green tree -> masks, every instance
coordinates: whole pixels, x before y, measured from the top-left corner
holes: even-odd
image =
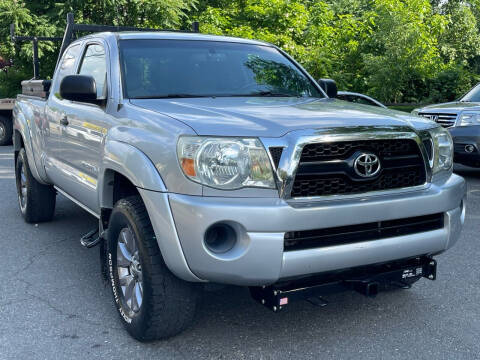
[[[195,10],[197,0],[67,0],[63,1],[47,0],[24,1],[20,0],[0,0],[0,57],[7,59],[13,58],[15,62],[14,67],[10,68],[7,73],[0,73],[0,98],[7,96],[13,96],[20,91],[20,80],[32,78],[32,48],[31,43],[25,43],[14,46],[10,40],[9,33],[9,24],[14,23],[19,34],[45,36],[62,36],[65,26],[67,12],[74,12],[75,22],[86,23],[110,24],[158,28],[167,28],[178,29],[185,23],[189,12]],[[59,43],[41,42],[39,46],[39,54],[41,59],[40,74],[41,78],[48,78],[52,75],[58,53]]]
[[[480,76],[480,0],[241,0],[0,0],[0,57],[6,59],[15,58],[15,66],[6,74],[0,72],[0,96],[13,95],[19,90],[19,79],[32,77],[31,44],[14,45],[9,41],[8,29],[9,23],[15,23],[20,34],[62,35],[67,12],[73,12],[77,22],[138,26],[160,28],[188,29],[194,19],[199,20],[202,32],[206,33],[253,38],[273,43],[291,54],[315,77],[331,77],[337,81],[341,89],[363,92],[387,102],[422,102],[451,100],[467,90]],[[58,44],[40,43],[41,65],[41,77],[49,77],[55,66]]]

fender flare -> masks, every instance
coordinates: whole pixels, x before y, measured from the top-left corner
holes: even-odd
[[[47,178],[45,171],[43,168],[39,170],[37,167],[37,163],[33,153],[32,140],[30,134],[30,128],[25,118],[20,111],[15,111],[13,117],[13,139],[14,151],[16,152],[20,151],[22,142],[25,149],[30,170],[34,178],[39,182],[44,185],[48,185]]]
[[[104,153],[100,169],[100,175],[98,180],[99,198],[99,202],[100,208],[112,208],[113,202],[112,196],[113,192],[108,188],[112,186],[112,177],[114,171],[124,176],[135,186],[142,189],[160,192],[167,192],[167,189],[158,171],[152,162],[142,151],[135,147],[126,143],[115,140],[109,140],[107,139],[104,146]]]
[[[158,171],[148,156],[137,148],[124,142],[106,139],[104,153],[98,181],[98,188],[100,209],[113,209],[113,174],[118,173],[126,178],[139,189],[139,193],[145,203],[149,215],[153,215],[152,224],[156,234],[159,247],[167,267],[175,274],[184,280],[197,282],[203,281],[193,274],[189,268],[184,256],[171,215],[167,194],[167,189]],[[160,236],[163,225],[170,229],[166,232],[172,237],[166,238]],[[160,205],[162,216],[155,215],[154,211],[158,211]]]

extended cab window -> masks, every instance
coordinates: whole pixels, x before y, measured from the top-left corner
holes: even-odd
[[[92,76],[95,80],[97,91],[97,98],[102,99],[106,99],[106,78],[107,74],[106,69],[106,60],[105,51],[103,46],[98,44],[92,44],[87,46],[79,71],[79,74]]]
[[[324,97],[314,83],[290,60],[274,47],[263,45],[209,41],[181,40],[120,40],[122,74],[126,98],[198,97],[207,96],[276,96],[299,97]]]
[[[67,75],[73,74],[74,70],[74,66],[77,58],[78,58],[80,50],[81,49],[80,44],[72,46],[66,50],[63,56],[56,74],[55,83],[53,87],[53,93],[57,95],[60,84],[62,79]]]

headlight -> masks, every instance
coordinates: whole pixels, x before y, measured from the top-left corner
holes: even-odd
[[[438,127],[430,130],[434,146],[433,174],[437,173],[441,171],[447,171],[451,170],[453,162],[453,141],[449,132],[442,127]]]
[[[245,187],[276,188],[271,165],[265,149],[260,141],[254,138],[218,138],[212,137],[186,136],[179,139],[177,147],[177,153],[180,165],[185,175],[190,179],[201,184],[215,188],[226,190],[239,189]]]
[[[480,114],[476,113],[462,113],[460,117],[459,126],[465,126],[476,125],[480,125]]]

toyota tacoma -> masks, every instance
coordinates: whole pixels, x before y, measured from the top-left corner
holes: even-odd
[[[29,224],[53,219],[57,193],[65,196],[99,219],[98,227],[80,238],[85,247],[99,245],[104,271],[112,291],[113,302],[129,334],[142,342],[176,335],[192,322],[203,285],[207,282],[248,286],[254,299],[276,312],[283,309],[291,302],[302,298],[321,305],[323,294],[352,289],[370,297],[385,289],[408,288],[420,278],[436,279],[436,256],[455,245],[465,219],[465,179],[452,173],[453,142],[449,133],[436,123],[413,115],[337,100],[334,82],[324,91],[314,79],[284,51],[268,43],[237,38],[188,33],[152,31],[119,31],[118,27],[103,27],[104,31],[73,40],[76,24],[69,22],[52,82],[35,80],[23,88],[39,89],[40,95],[29,93],[18,96],[14,110],[14,142],[16,183],[21,214]]]

